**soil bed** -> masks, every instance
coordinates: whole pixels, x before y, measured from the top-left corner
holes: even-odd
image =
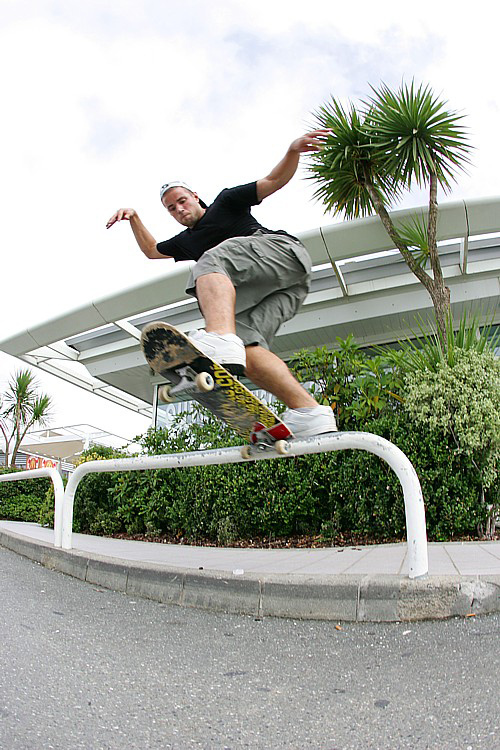
[[[339,535],[331,539],[326,539],[319,535],[304,535],[281,538],[257,537],[250,539],[238,540],[223,544],[208,539],[198,538],[188,538],[183,536],[140,534],[129,535],[125,533],[116,533],[110,537],[118,539],[170,544],[181,544],[191,546],[222,547],[237,548],[266,548],[275,549],[298,548],[357,547],[367,545],[397,543],[405,542],[406,538],[382,538],[374,539],[367,536],[353,534]],[[477,537],[470,536],[447,540],[451,542],[480,541],[492,541],[490,540],[481,540]],[[493,540],[500,540],[500,534],[496,533]]]

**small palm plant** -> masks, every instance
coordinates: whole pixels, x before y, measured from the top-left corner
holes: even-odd
[[[433,302],[441,345],[446,348],[446,322],[450,313],[450,293],[444,280],[437,247],[438,186],[448,193],[457,173],[468,165],[470,148],[462,122],[463,116],[448,110],[445,102],[438,99],[427,85],[417,87],[412,83],[393,91],[384,84],[357,110],[352,104],[347,111],[334,97],[315,113],[315,128],[327,128],[331,131],[324,148],[310,156],[309,175],[318,185],[315,195],[330,210],[351,219],[377,213],[390,237],[413,273],[426,288]],[[427,220],[418,215],[405,224],[395,225],[389,214],[390,207],[415,185],[429,187],[429,207]]]
[[[43,426],[47,422],[52,404],[52,399],[48,394],[38,394],[35,376],[28,369],[17,372],[10,381],[6,391],[0,398],[0,430],[3,435],[5,446],[5,466],[9,465],[10,446],[13,444],[12,456],[10,458],[10,465],[14,467],[19,448],[27,432],[35,425]]]

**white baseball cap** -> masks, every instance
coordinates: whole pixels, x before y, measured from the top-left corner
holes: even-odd
[[[160,190],[160,201],[166,192],[172,188],[179,187],[185,188],[192,193],[195,193],[195,191],[183,181],[172,181],[163,185]],[[207,208],[206,203],[199,198],[199,202],[202,208]]]

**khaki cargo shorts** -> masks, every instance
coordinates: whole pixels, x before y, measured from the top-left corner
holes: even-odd
[[[282,324],[294,317],[310,289],[311,261],[306,249],[299,241],[285,235],[269,233],[259,230],[251,236],[232,238],[205,252],[193,268],[186,289],[187,294],[196,296],[195,285],[198,277],[214,272],[221,273],[229,277],[236,289],[236,332],[246,345],[258,345],[270,349],[275,335]]]

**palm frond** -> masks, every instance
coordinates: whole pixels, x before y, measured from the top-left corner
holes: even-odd
[[[409,188],[414,181],[420,186],[427,183],[430,174],[435,174],[442,188],[448,190],[458,171],[464,171],[470,162],[469,153],[472,148],[468,142],[467,131],[462,123],[464,116],[446,109],[447,103],[438,99],[428,85],[416,87],[413,82],[409,85],[402,84],[396,93],[383,83],[377,91],[372,86],[373,95],[366,104],[372,111],[369,129],[373,147],[385,158],[388,171]]]
[[[327,208],[335,213],[342,213],[349,219],[374,214],[374,209],[368,186],[386,203],[400,196],[400,187],[386,170],[383,163],[379,163],[374,160],[374,153],[366,127],[366,116],[358,112],[352,104],[346,111],[339,102],[332,97],[331,101],[321,106],[315,114],[314,128],[327,128],[331,130],[324,147],[319,151],[311,154],[308,169],[311,179],[319,184],[313,196],[322,202]]]
[[[424,268],[429,257],[429,245],[427,224],[423,215],[416,215],[406,222],[400,222],[396,227],[399,236],[412,254],[419,265]]]
[[[500,329],[494,330],[492,322],[484,326],[479,324],[480,316],[476,313],[472,313],[466,309],[462,314],[457,330],[455,330],[451,314],[446,321],[446,350],[441,346],[440,337],[434,322],[426,321],[420,316],[416,317],[417,332],[411,327],[412,338],[408,337],[403,340],[398,341],[399,351],[382,346],[374,347],[375,351],[389,358],[401,369],[410,369],[416,371],[430,370],[436,372],[441,365],[445,363],[451,367],[455,364],[457,350],[471,350],[481,353],[488,351],[494,351],[500,344]]]

